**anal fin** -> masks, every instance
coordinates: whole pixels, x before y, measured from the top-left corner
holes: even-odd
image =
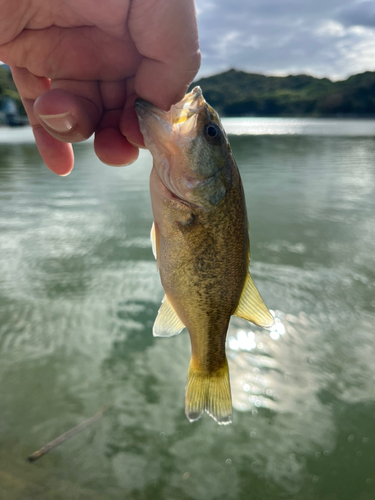
[[[157,337],[169,337],[180,333],[185,326],[179,318],[172,306],[168,301],[167,297],[164,296],[163,300],[153,327],[153,335]]]
[[[248,271],[245,283],[239,303],[233,315],[247,320],[259,326],[267,328],[273,325],[274,319],[264,302],[251,277],[250,273]]]

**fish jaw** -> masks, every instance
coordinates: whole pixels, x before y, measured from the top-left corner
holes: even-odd
[[[145,144],[150,151],[154,159],[158,157],[163,153],[176,153],[176,143],[180,141],[187,141],[195,138],[198,133],[197,124],[197,120],[199,113],[204,107],[206,103],[203,97],[200,87],[196,87],[178,103],[172,106],[169,111],[164,111],[159,109],[149,102],[139,98],[135,102],[135,109],[137,114],[141,132],[144,138]]]
[[[228,175],[221,175],[228,164],[227,157],[229,153],[227,140],[218,115],[205,101],[200,88],[196,87],[179,102],[168,111],[160,110],[150,103],[140,99],[135,102],[135,108],[146,146],[152,154],[155,168],[163,184],[177,198],[193,206],[209,210],[213,209],[224,197],[228,188]],[[213,120],[222,134],[222,146],[211,146],[205,137],[205,126]]]
[[[141,99],[135,100],[135,108],[138,118],[140,128],[146,146],[150,151],[153,157],[156,170],[164,186],[179,199],[189,202],[189,191],[195,188],[201,179],[196,177],[184,157],[183,152],[190,149],[192,142],[197,136],[199,132],[197,122],[199,114],[206,104],[200,88],[196,87],[178,103],[172,106],[169,111],[160,110],[152,104]]]

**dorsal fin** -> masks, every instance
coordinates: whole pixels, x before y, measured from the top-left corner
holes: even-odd
[[[174,310],[172,306],[168,301],[167,297],[164,296],[163,300],[153,327],[153,335],[157,337],[169,337],[180,333],[185,326],[179,318]]]
[[[151,228],[150,237],[152,245],[152,249],[155,259],[156,259],[157,269],[159,272],[159,264],[158,260],[159,248],[159,239],[157,230],[157,226],[153,223]]]
[[[233,315],[247,320],[259,326],[267,328],[273,325],[274,319],[260,295],[253,281],[249,272],[248,272],[245,280],[245,284],[243,289],[239,303]]]

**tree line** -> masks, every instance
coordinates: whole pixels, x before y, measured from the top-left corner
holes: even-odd
[[[332,82],[329,78],[317,78],[306,75],[290,75],[285,77],[267,76],[261,74],[249,73],[233,70],[198,80],[191,86],[200,85],[206,100],[223,116],[369,116],[375,116],[375,72],[367,72],[354,75],[343,81]]]
[[[13,80],[8,66],[4,65],[0,65],[0,112],[2,109],[4,104],[9,98],[13,100],[17,106],[18,110],[21,114],[25,114],[21,100]]]
[[[201,86],[206,100],[223,116],[370,116],[375,116],[375,72],[366,72],[351,76],[346,80],[333,82],[327,78],[317,78],[306,75],[290,75],[285,77],[267,76],[261,74],[249,73],[232,69],[223,73],[200,79],[193,83],[191,88],[196,85]],[[5,65],[0,67],[0,108],[8,97],[14,100],[20,112],[24,114],[20,97],[13,82],[9,68]]]

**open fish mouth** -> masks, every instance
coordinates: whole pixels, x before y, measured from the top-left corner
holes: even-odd
[[[135,108],[146,148],[151,152],[154,167],[159,179],[164,186],[174,197],[191,205],[202,209],[211,208],[211,202],[207,202],[207,187],[206,183],[215,181],[215,176],[219,169],[216,161],[209,162],[211,155],[207,151],[208,161],[203,163],[199,153],[206,142],[204,138],[204,126],[211,112],[202,94],[200,87],[196,87],[168,111],[160,110],[152,104],[141,99],[135,101]],[[218,187],[218,193],[223,192]],[[208,142],[206,148],[210,148]]]
[[[178,103],[172,106],[169,113],[171,114],[170,119],[174,126],[182,125],[187,122],[190,118],[198,115],[200,111],[205,105],[205,101],[203,97],[201,88],[197,86]]]
[[[159,109],[152,104],[142,99],[135,100],[135,109],[137,114],[141,132],[144,138],[146,147],[154,154],[153,150],[156,144],[166,146],[172,142],[182,138],[194,138],[197,134],[197,122],[200,111],[205,107],[206,102],[202,94],[201,88],[197,86],[179,102],[171,107],[170,111],[164,111]]]

